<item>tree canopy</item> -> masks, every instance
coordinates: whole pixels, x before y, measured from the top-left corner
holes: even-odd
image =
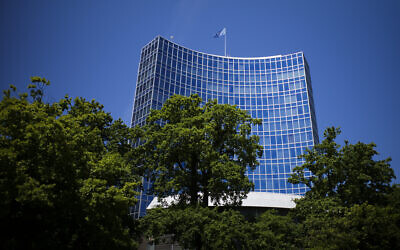
[[[297,183],[305,183],[310,189],[303,198],[296,200],[296,207],[286,214],[279,214],[274,211],[267,211],[254,220],[246,220],[240,213],[229,208],[210,208],[191,206],[186,207],[178,206],[173,206],[167,209],[154,209],[143,219],[145,235],[152,238],[156,241],[163,235],[167,234],[172,236],[175,241],[186,248],[193,249],[400,249],[400,212],[399,205],[400,189],[398,185],[391,185],[391,181],[394,177],[393,171],[389,164],[390,158],[381,160],[376,158],[377,152],[374,148],[375,144],[365,144],[360,142],[353,144],[346,142],[343,148],[334,141],[340,130],[335,128],[328,128],[324,133],[325,139],[319,144],[302,155],[305,160],[304,165],[297,167],[290,181]],[[312,172],[312,176],[306,176],[304,172],[307,168]]]
[[[17,95],[14,85],[4,92],[0,105],[0,229],[0,247],[6,249],[131,249],[137,246],[137,240],[140,235],[158,239],[167,233],[184,248],[207,249],[303,249],[307,248],[318,249],[400,249],[400,186],[390,184],[395,177],[389,159],[377,159],[376,145],[362,143],[338,145],[335,140],[340,130],[334,127],[326,129],[323,141],[302,155],[306,163],[295,168],[289,182],[306,184],[310,189],[303,198],[296,200],[296,207],[285,216],[269,210],[252,222],[230,207],[207,208],[209,198],[216,205],[238,205],[253,186],[244,173],[248,169],[254,169],[262,152],[257,136],[251,135],[251,127],[260,122],[234,106],[220,105],[213,101],[204,104],[196,94],[189,97],[172,96],[160,110],[153,110],[143,128],[129,128],[120,120],[114,120],[97,101],[66,97],[55,103],[44,103],[44,89],[50,82],[43,78],[33,76],[29,95],[25,93]],[[142,173],[154,180],[153,194],[161,198],[174,195],[179,203],[166,209],[157,208],[150,211],[147,216],[137,221],[129,216],[129,208],[135,205],[137,192]],[[133,148],[131,143],[139,140],[138,147]],[[305,175],[305,170],[311,170],[311,176]]]
[[[325,130],[325,139],[319,144],[310,149],[302,156],[305,161],[304,165],[295,168],[289,182],[306,184],[310,189],[303,198],[297,200],[295,209],[289,214],[301,227],[301,244],[303,248],[326,249],[398,249],[400,245],[400,211],[397,199],[400,193],[400,187],[390,184],[395,176],[393,170],[390,166],[390,158],[379,160],[375,159],[378,153],[375,149],[375,143],[366,144],[361,142],[351,145],[347,140],[342,148],[335,140],[341,129],[332,127]],[[305,176],[305,169],[311,170],[311,176]]]
[[[139,180],[135,174],[130,141],[137,137],[137,131],[124,125],[121,120],[113,121],[111,115],[103,110],[103,106],[93,100],[89,102],[82,98],[73,99],[67,96],[56,103],[44,103],[43,98],[43,88],[50,83],[45,78],[33,77],[29,96],[25,92],[17,97],[13,94],[17,89],[13,86],[5,92],[0,104],[0,221],[1,233],[0,244],[2,249],[109,249],[114,248],[129,249],[137,245],[134,239],[135,222],[129,215],[129,207],[136,203],[135,193]]]
[[[383,202],[385,196],[392,191],[391,182],[395,177],[393,169],[390,166],[390,158],[382,160],[376,160],[375,157],[378,153],[374,148],[377,146],[373,143],[367,144],[360,142],[351,145],[347,140],[342,148],[334,140],[341,131],[337,128],[331,127],[324,132],[325,139],[321,143],[316,145],[311,149],[307,149],[306,153],[302,156],[306,162],[302,165],[295,168],[289,182],[294,183],[304,183],[311,189],[306,195],[318,198],[331,197],[337,198],[345,205],[350,206],[354,204],[361,204],[365,202],[372,204]],[[305,173],[306,168],[311,171],[311,175],[306,177]]]
[[[262,147],[258,143],[258,137],[250,134],[252,125],[259,124],[260,120],[252,119],[248,113],[239,109],[235,106],[217,104],[215,100],[208,102],[202,106],[202,100],[197,94],[187,97],[176,95],[168,99],[160,110],[152,110],[143,129],[143,143],[140,147],[143,153],[142,167],[151,170],[151,178],[154,182],[152,193],[161,199],[170,196],[176,197],[181,204],[187,204],[207,206],[209,197],[213,203],[218,204],[222,203],[235,205],[239,203],[254,186],[245,175],[246,169],[254,169],[258,163],[256,158],[262,155]]]
[[[251,228],[250,225],[240,213],[229,209],[224,211],[220,211],[216,208],[212,208],[197,206],[189,206],[185,208],[174,206],[167,209],[161,208],[151,209],[143,219],[145,231],[145,236],[153,239],[157,242],[160,242],[160,237],[167,235],[171,235],[173,240],[186,249],[249,249],[250,245]]]

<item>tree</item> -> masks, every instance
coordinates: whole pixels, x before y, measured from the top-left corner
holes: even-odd
[[[149,238],[154,239],[156,243],[160,242],[161,238],[166,235],[171,235],[173,241],[179,243],[180,246],[186,249],[249,249],[250,245],[251,228],[250,225],[240,213],[230,209],[218,212],[218,208],[212,208],[197,206],[189,206],[185,208],[178,206],[173,206],[168,208],[157,208],[150,210],[146,216],[142,220],[145,230],[145,235]]]
[[[141,166],[149,171],[149,177],[154,181],[152,189],[153,194],[162,199],[173,195],[178,202],[168,208],[152,209],[143,219],[144,230],[148,237],[154,237],[156,241],[163,235],[173,235],[173,240],[179,243],[183,248],[198,249],[232,249],[244,247],[248,248],[250,232],[248,224],[240,213],[230,210],[220,211],[216,208],[208,208],[209,198],[214,204],[239,205],[241,201],[254,186],[245,175],[247,169],[253,170],[258,163],[257,156],[261,156],[262,148],[258,143],[258,137],[250,134],[252,125],[259,124],[260,120],[252,119],[250,115],[234,106],[217,104],[216,101],[210,101],[202,106],[202,99],[196,95],[186,97],[175,95],[166,101],[161,110],[152,110],[143,129],[142,144],[137,148],[143,154]]]
[[[349,207],[341,205],[341,201],[336,198],[324,197],[326,198],[312,198],[306,197],[297,201],[296,208],[288,215],[301,226],[298,236],[300,248],[323,249],[399,249],[400,245],[400,210],[391,203],[387,206],[371,205],[366,202],[360,205],[356,204]]]
[[[161,110],[152,110],[147,120],[147,124],[144,128],[143,143],[140,147],[144,155],[142,165],[146,168],[152,170],[151,178],[154,182],[153,187],[153,194],[162,199],[169,196],[175,196],[181,204],[186,204],[207,206],[209,198],[216,204],[222,203],[235,205],[240,203],[253,186],[245,174],[246,169],[254,169],[257,164],[257,156],[262,156],[262,147],[258,143],[258,137],[251,134],[251,125],[259,124],[260,120],[252,119],[250,115],[234,106],[217,104],[216,101],[210,101],[201,107],[202,99],[196,95],[186,97],[175,95],[166,101]]]
[[[300,225],[294,222],[290,216],[284,215],[280,215],[274,210],[268,210],[258,217],[256,221],[250,225],[252,234],[250,242],[250,249],[297,249],[301,248],[299,244],[301,243],[300,234]]]
[[[345,145],[341,147],[335,141],[336,136],[340,133],[339,129],[332,127],[326,130],[324,134],[325,138],[322,143],[309,150],[302,157],[306,160],[303,165],[295,168],[289,182],[306,184],[310,189],[303,198],[296,200],[296,207],[289,215],[301,225],[302,248],[325,249],[398,249],[400,240],[400,213],[398,207],[399,188],[391,185],[391,180],[395,178],[393,170],[390,166],[390,158],[379,160],[374,159],[377,154],[374,143],[366,144],[359,142],[353,145],[345,141]],[[311,176],[305,176],[305,169],[311,170]]]
[[[384,201],[386,195],[392,192],[391,181],[395,177],[394,172],[389,163],[392,159],[376,160],[374,158],[378,153],[374,148],[377,146],[373,143],[367,144],[360,142],[353,145],[346,141],[342,149],[335,141],[336,136],[341,133],[340,129],[332,127],[325,130],[324,134],[325,138],[321,144],[316,145],[311,149],[307,149],[306,153],[302,156],[306,162],[302,165],[295,168],[289,182],[296,184],[303,183],[308,186],[311,190],[305,195],[317,198],[330,197],[337,197],[344,205],[349,206],[366,202],[373,204],[378,204]],[[311,170],[311,176],[305,176],[305,169]]]
[[[205,249],[250,249],[252,241],[251,238],[251,231],[252,233],[251,223],[247,222],[244,217],[241,213],[232,209],[227,209],[220,212],[216,209],[212,210],[218,213],[216,215],[210,223],[205,225],[204,231],[206,243]]]
[[[13,86],[5,92],[0,104],[0,187],[1,202],[0,207],[1,249],[75,249],[80,248],[97,249],[124,248],[129,249],[137,245],[133,238],[135,231],[135,222],[129,215],[129,207],[136,203],[134,190],[138,184],[138,178],[134,172],[134,165],[132,161],[133,149],[129,142],[138,136],[136,130],[129,128],[119,120],[113,121],[111,115],[103,111],[103,106],[94,100],[89,102],[82,98],[77,98],[73,101],[67,96],[59,101],[51,104],[43,102],[43,88],[50,83],[45,78],[33,77],[30,87],[30,97],[25,93],[15,97],[11,94],[17,89]]]
[[[296,201],[296,207],[290,212],[288,216],[298,223],[299,227],[298,236],[299,242],[297,242],[301,248],[314,249],[346,249],[356,245],[356,239],[350,235],[348,231],[341,230],[340,225],[342,221],[341,220],[345,213],[347,208],[340,205],[340,203],[337,199],[328,197],[322,198],[311,198],[307,196]]]

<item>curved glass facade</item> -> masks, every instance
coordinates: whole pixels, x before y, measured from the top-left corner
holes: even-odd
[[[143,125],[151,109],[160,109],[165,101],[174,94],[178,94],[188,96],[195,93],[202,97],[204,102],[213,99],[217,99],[218,103],[236,105],[241,109],[247,110],[252,117],[262,119],[262,124],[252,128],[252,133],[260,136],[260,143],[264,148],[263,156],[259,159],[260,165],[253,171],[246,172],[249,178],[255,185],[255,192],[270,192],[294,194],[303,194],[307,191],[305,185],[293,185],[286,181],[294,167],[303,163],[297,156],[303,153],[305,148],[314,146],[318,141],[317,125],[315,115],[311,82],[308,65],[302,52],[266,57],[244,58],[219,56],[198,52],[181,46],[158,36],[142,49],[136,88],[136,94],[132,117],[132,126]],[[134,211],[136,217],[144,215],[146,207],[154,197],[146,195],[144,191],[140,197],[140,201]],[[144,181],[145,189],[151,184]]]

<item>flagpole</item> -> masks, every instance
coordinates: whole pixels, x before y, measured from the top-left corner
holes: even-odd
[[[224,34],[225,42],[225,47],[224,45],[225,53],[225,58],[226,56],[226,38],[227,34],[226,33],[228,32],[225,31],[225,36]]]

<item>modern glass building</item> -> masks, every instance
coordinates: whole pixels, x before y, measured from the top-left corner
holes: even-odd
[[[262,124],[252,127],[252,133],[260,136],[260,143],[264,148],[263,156],[259,160],[260,165],[253,171],[247,173],[248,178],[255,184],[255,192],[270,192],[288,194],[304,194],[307,190],[304,185],[294,185],[287,182],[293,168],[303,163],[302,159],[297,158],[308,147],[312,147],[319,141],[318,136],[310,74],[308,65],[302,52],[297,52],[292,54],[250,58],[221,56],[204,53],[192,50],[179,45],[159,36],[142,48],[138,74],[131,126],[143,125],[151,109],[160,109],[165,101],[172,95],[177,94],[188,96],[195,93],[199,95],[205,102],[211,99],[217,99],[218,103],[236,105],[241,109],[247,110],[252,117],[262,119]],[[147,206],[154,197],[146,194],[145,190],[152,184],[144,181],[144,190],[140,196],[140,200],[132,212],[135,217],[144,216]]]

